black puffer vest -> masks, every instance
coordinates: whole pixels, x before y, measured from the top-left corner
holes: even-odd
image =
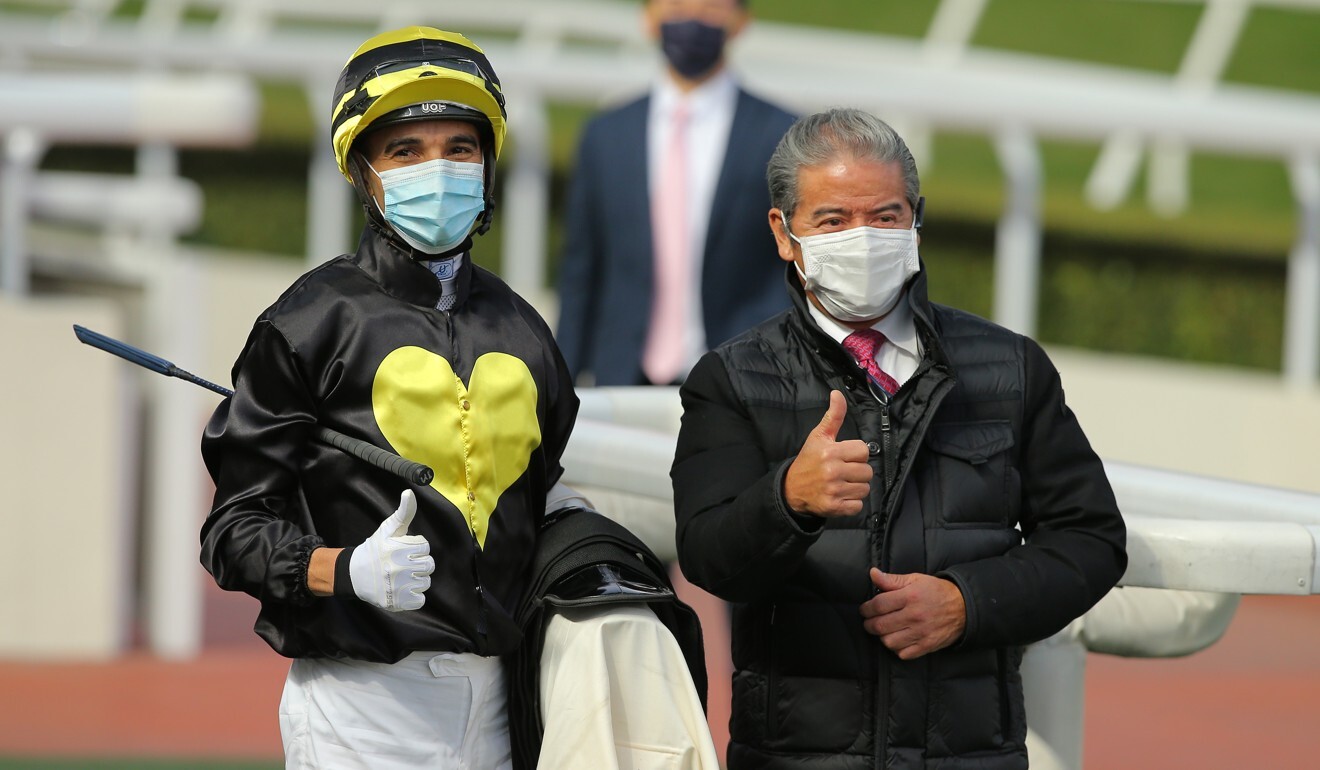
[[[1015,437],[1020,433],[1023,383],[1021,338],[963,312],[924,303],[924,285],[910,292],[926,356],[919,370],[888,406],[874,396],[848,355],[807,318],[800,291],[793,294],[799,306],[756,335],[720,349],[733,388],[761,427],[768,457],[791,457],[818,419],[833,389],[846,393],[849,414],[840,437],[867,440],[877,481],[859,516],[830,520],[779,600],[735,607],[735,704],[729,767],[896,768],[1023,768],[1027,766],[1019,647],[950,649],[904,663],[862,630],[857,607],[872,595],[865,569],[875,563],[888,572],[937,574],[951,565],[1001,554],[1019,542]]]

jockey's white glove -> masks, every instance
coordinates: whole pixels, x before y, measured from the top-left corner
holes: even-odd
[[[389,611],[406,611],[420,609],[425,601],[424,592],[429,589],[435,565],[428,541],[422,535],[408,535],[407,531],[416,511],[415,495],[411,489],[402,493],[399,508],[380,525],[374,534],[353,550],[350,556],[349,571],[353,590],[359,599]]]

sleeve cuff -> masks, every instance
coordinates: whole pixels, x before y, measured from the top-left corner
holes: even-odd
[[[354,551],[354,547],[347,547],[340,552],[336,559],[334,571],[334,577],[333,596],[340,598],[357,598],[352,583],[350,567],[351,556]]]
[[[773,486],[773,493],[776,507],[793,526],[796,530],[805,535],[817,535],[823,528],[825,522],[824,518],[810,514],[799,513],[791,508],[787,502],[784,491],[784,487],[787,471],[795,458],[790,458],[781,464],[775,475]]]
[[[979,620],[976,611],[976,607],[972,600],[968,587],[959,573],[953,570],[942,570],[933,576],[946,580],[954,584],[961,593],[964,601],[965,621],[963,632],[958,639],[951,645],[951,649],[965,649],[969,647],[969,638],[974,638],[975,628]]]

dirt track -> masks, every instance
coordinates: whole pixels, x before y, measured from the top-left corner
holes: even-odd
[[[1320,768],[1320,598],[1247,597],[1223,641],[1208,650],[1186,659],[1151,661],[1091,656],[1088,667],[1086,770],[1141,768],[1195,768],[1213,770]],[[287,661],[266,650],[250,633],[251,606],[246,598],[208,593],[207,652],[195,663],[165,663],[138,652],[113,663],[68,665],[0,662],[0,756],[188,757],[278,759],[280,752],[276,711]],[[712,688],[713,712],[728,715],[719,704],[728,688]]]

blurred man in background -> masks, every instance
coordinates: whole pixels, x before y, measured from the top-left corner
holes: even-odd
[[[214,506],[202,529],[202,562],[223,589],[244,591],[262,601],[255,630],[281,655],[293,658],[279,711],[286,761],[290,767],[467,767],[493,770],[511,766],[503,656],[517,648],[522,636],[515,618],[542,517],[563,503],[560,459],[579,406],[569,374],[547,326],[528,303],[468,257],[473,238],[489,226],[494,168],[505,138],[505,105],[499,81],[482,50],[460,34],[411,26],[374,36],[352,54],[334,90],[332,127],[335,158],[362,202],[367,221],[356,252],[330,261],[303,276],[258,318],[233,371],[236,394],[217,409],[203,438],[203,453],[216,486]],[[310,439],[315,426],[325,426],[434,467],[436,479],[427,487],[406,490],[397,478]]]
[[[1126,567],[1125,527],[1101,463],[1065,402],[1058,374],[1036,342],[969,314],[929,302],[918,250],[922,203],[916,165],[904,142],[887,124],[859,110],[832,110],[797,121],[780,143],[767,170],[772,206],[769,218],[787,274],[793,307],[704,355],[682,386],[683,416],[673,469],[679,563],[690,581],[735,604],[732,643],[735,672],[728,768],[875,768],[1018,769],[1027,767],[1026,726],[1020,666],[1022,646],[1057,632],[1104,596]]]
[[[561,310],[555,336],[578,383],[602,385],[671,384],[681,380],[704,351],[786,307],[780,275],[765,262],[775,245],[763,222],[767,199],[763,181],[765,163],[793,117],[787,112],[744,91],[726,65],[724,48],[750,20],[746,0],[648,0],[643,11],[648,32],[659,44],[668,65],[646,96],[595,117],[584,129],[566,207],[564,245],[559,283]]]

